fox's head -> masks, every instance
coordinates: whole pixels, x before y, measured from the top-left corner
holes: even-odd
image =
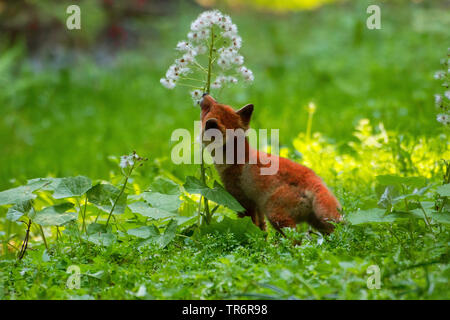
[[[228,105],[220,104],[209,95],[205,94],[200,102],[201,110],[202,132],[203,141],[206,142],[204,138],[209,129],[215,129],[220,131],[225,141],[226,134],[226,130],[230,129],[234,130],[241,129],[245,132],[248,128],[253,110],[253,104],[248,104],[238,110],[235,110]]]

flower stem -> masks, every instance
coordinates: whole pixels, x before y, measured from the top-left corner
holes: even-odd
[[[202,82],[203,84],[204,80],[196,79],[197,78],[184,77],[180,77],[180,79],[186,80],[190,80],[200,82]]]
[[[19,253],[18,260],[22,260],[22,259],[24,256],[27,249],[29,238],[31,225],[33,220],[29,219],[27,226],[26,234],[21,248]]]
[[[211,30],[211,34],[209,50],[208,68],[207,79],[204,90],[204,93],[209,93],[210,89],[211,78],[212,70],[213,57],[214,45],[214,28],[212,25]],[[200,211],[202,199],[204,204],[205,214],[205,220],[208,225],[211,221],[211,214],[209,209],[208,198],[201,196],[199,200],[199,213]],[[200,165],[202,182],[206,185],[206,178],[205,167],[203,159],[203,147],[201,153],[201,163]]]
[[[44,231],[41,225],[39,225],[39,227],[43,240],[44,243],[47,250],[48,250],[48,246],[44,232]]]
[[[82,231],[87,232],[85,219],[86,219],[87,202],[88,197],[86,194],[85,199],[84,210],[82,218],[83,222],[82,220]]]
[[[114,210],[117,204],[125,189],[129,178],[135,166],[134,163],[127,175],[126,175],[124,183],[121,189],[119,194],[114,202],[114,203],[109,214],[105,227],[106,230]]]
[[[209,54],[208,69],[208,73],[207,82],[205,88],[205,93],[209,93],[210,89],[211,76],[212,70],[213,55],[214,43],[214,28],[212,25],[211,30],[211,41],[209,49]]]
[[[315,112],[315,107],[311,102],[308,107],[308,116],[306,133],[306,137],[307,141],[309,141],[311,137],[311,132],[312,126],[313,116]]]
[[[195,89],[203,89],[200,87],[196,86],[187,84],[181,83],[178,82],[178,85],[187,87]]]

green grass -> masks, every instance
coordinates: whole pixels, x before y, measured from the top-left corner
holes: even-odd
[[[279,128],[283,154],[314,169],[334,191],[343,204],[346,214],[376,207],[381,194],[375,175],[390,174],[426,177],[433,186],[420,200],[429,202],[437,200],[436,186],[442,183],[443,169],[441,158],[449,159],[448,134],[436,121],[433,94],[439,91],[439,83],[432,78],[449,44],[450,13],[436,4],[382,4],[382,30],[372,31],[365,28],[366,8],[363,4],[331,5],[315,11],[280,16],[258,13],[232,13],[244,40],[243,51],[247,66],[255,72],[255,83],[214,95],[217,99],[236,108],[248,103],[255,104],[253,128]],[[281,238],[271,229],[267,236],[241,240],[232,233],[192,235],[192,230],[180,228],[179,235],[164,250],[155,245],[139,249],[139,240],[118,232],[119,242],[104,248],[66,234],[56,242],[55,228],[47,228],[50,247],[46,251],[37,229],[32,228],[30,248],[22,261],[16,261],[12,247],[0,257],[0,299],[135,298],[166,299],[212,299],[259,297],[313,299],[449,299],[448,225],[433,222],[431,233],[423,219],[407,225],[401,223],[358,225],[343,225],[320,245],[315,237],[307,240],[304,226],[289,236],[303,239],[302,246],[293,246],[291,240]],[[150,159],[133,177],[131,194],[147,189],[157,176],[165,176],[182,185],[187,175],[199,175],[198,165],[173,165],[170,159],[170,133],[177,128],[193,129],[193,121],[199,119],[199,109],[193,106],[187,92],[178,88],[169,92],[158,83],[175,56],[173,46],[185,36],[190,22],[200,11],[189,7],[170,17],[158,18],[145,26],[158,36],[150,38],[140,50],[120,53],[112,64],[101,65],[87,58],[75,65],[58,70],[49,67],[42,71],[34,71],[19,49],[2,51],[0,55],[0,103],[2,114],[0,121],[0,191],[22,184],[28,179],[49,176],[57,177],[83,175],[120,184],[117,163],[113,158],[134,150]],[[7,222],[5,206],[0,208],[0,237],[12,236],[10,244],[19,247],[25,234],[23,225]],[[368,265],[379,265],[383,274],[381,290],[369,290],[366,285]],[[65,289],[70,264],[81,266],[81,290]],[[148,223],[127,211],[113,227],[127,229]],[[311,142],[306,142],[307,105],[312,100],[317,106],[312,131],[316,133]],[[194,214],[196,198],[184,194],[180,215]],[[220,208],[216,216],[236,217],[232,211]],[[44,196],[36,205],[43,207],[55,202]],[[93,210],[88,217],[91,223],[97,211]],[[145,286],[145,294],[135,294]]]

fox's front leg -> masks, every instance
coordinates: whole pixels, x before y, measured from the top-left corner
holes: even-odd
[[[254,224],[260,228],[261,230],[265,231],[266,227],[264,216],[263,214],[254,209],[250,209],[243,212],[239,212],[238,215],[238,217],[242,218],[246,216],[250,216]]]

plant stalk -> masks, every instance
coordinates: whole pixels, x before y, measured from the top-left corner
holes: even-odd
[[[214,47],[214,27],[211,27],[211,34],[209,52],[208,68],[207,79],[204,90],[204,93],[209,93],[210,89],[211,78],[212,70],[213,55]],[[211,221],[211,215],[209,207],[208,200],[206,197],[201,196],[199,200],[199,211],[200,213],[202,198],[204,203],[205,215],[205,220],[208,225]],[[200,163],[202,183],[206,184],[206,176],[204,163],[203,158],[203,148],[202,146],[201,155],[201,165]]]
[[[105,228],[107,228],[113,212],[117,204],[125,189],[129,178],[135,166],[134,163],[126,177],[123,185],[118,196],[114,202],[114,203],[110,212],[106,223]]]
[[[39,225],[39,227],[43,240],[44,243],[47,250],[48,250],[48,246],[44,232],[44,231],[41,225]]]

